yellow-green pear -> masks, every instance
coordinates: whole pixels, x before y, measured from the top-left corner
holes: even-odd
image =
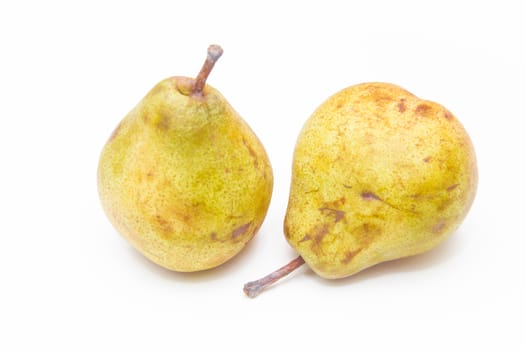
[[[381,262],[423,253],[435,247],[446,239],[460,224],[467,214],[475,196],[478,176],[474,149],[468,134],[455,116],[440,104],[419,98],[395,85],[384,83],[364,83],[347,88],[333,95],[318,108],[305,124],[297,140],[294,156],[289,201],[284,224],[284,232],[287,240],[300,256],[288,265],[263,279],[246,284],[244,289],[247,296],[254,297],[269,285],[305,262],[319,276],[329,279],[344,278]]]
[[[208,50],[207,58],[197,78],[171,77],[157,84],[120,123],[110,137],[101,153],[98,170],[98,188],[103,208],[115,228],[140,252],[155,263],[168,269],[185,272],[209,269],[224,263],[240,252],[256,233],[263,222],[270,202],[273,183],[272,169],[265,150],[255,134],[218,91],[206,84],[206,79],[223,50],[218,45],[211,45]]]

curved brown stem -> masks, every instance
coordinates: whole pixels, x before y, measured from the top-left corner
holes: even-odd
[[[207,53],[207,57],[199,73],[195,79],[191,94],[193,96],[202,96],[204,87],[207,79],[213,67],[217,61],[221,56],[224,50],[218,45],[209,45]]]
[[[280,279],[286,276],[293,271],[305,263],[304,259],[300,256],[281,268],[258,280],[246,283],[243,289],[244,292],[248,297],[253,298],[260,294],[262,291]]]

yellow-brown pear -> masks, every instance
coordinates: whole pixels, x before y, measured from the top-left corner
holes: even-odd
[[[98,169],[98,187],[103,208],[116,229],[137,249],[148,258],[167,269],[186,272],[209,269],[224,263],[240,252],[256,233],[264,220],[270,201],[273,183],[272,169],[264,148],[255,134],[218,91],[204,82],[223,49],[213,44],[208,50],[208,56],[197,78],[173,77],[159,82],[118,125],[102,151]]]
[[[474,199],[477,183],[477,169],[474,149],[467,133],[456,117],[444,107],[434,102],[420,99],[400,87],[385,83],[364,83],[347,88],[335,94],[322,104],[307,121],[298,138],[294,155],[290,196],[283,230],[287,240],[300,256],[275,274],[246,285],[245,292],[253,298],[268,285],[305,262],[321,277],[333,279],[349,276],[378,263],[422,253],[435,247],[446,239],[460,224],[465,217]]]

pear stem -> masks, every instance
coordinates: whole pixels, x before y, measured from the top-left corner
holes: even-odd
[[[293,271],[305,263],[304,259],[300,256],[290,262],[286,265],[264,277],[258,280],[246,283],[243,289],[244,292],[248,297],[253,298],[260,294],[263,290],[270,286],[277,281],[286,276]]]
[[[191,94],[193,96],[202,96],[204,87],[207,79],[216,62],[220,58],[223,53],[223,49],[218,45],[209,45],[207,52],[207,56],[205,61],[199,73],[195,79]]]

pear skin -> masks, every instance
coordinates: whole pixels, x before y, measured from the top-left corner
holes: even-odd
[[[290,196],[284,227],[286,238],[315,272],[325,278],[342,278],[381,262],[423,253],[436,246],[448,237],[459,225],[467,214],[475,196],[477,181],[476,159],[471,141],[464,128],[452,113],[437,103],[421,100],[407,91],[394,85],[381,83],[368,83],[347,88],[328,99],[308,120],[299,137],[295,149]]]
[[[422,99],[395,85],[384,83],[364,83],[347,88],[332,96],[320,106],[306,122],[297,140],[294,155],[289,201],[284,224],[285,237],[300,256],[291,263],[294,268],[305,262],[319,276],[329,279],[344,278],[376,264],[425,252],[439,245],[458,227],[467,214],[475,197],[478,177],[474,148],[465,129],[454,115],[440,104]],[[246,295],[254,297],[267,286],[255,280],[245,286]],[[293,270],[284,268],[282,275],[274,276],[272,282]]]
[[[171,270],[185,272],[209,269],[222,264],[238,254],[253,237],[263,222],[270,202],[273,183],[272,169],[264,148],[257,136],[217,90],[205,83],[207,75],[222,52],[217,46],[211,46],[203,69],[197,78],[173,77],[159,82],[119,124],[107,142],[101,153],[98,170],[98,187],[102,206],[113,225],[138,251],[155,263]]]

